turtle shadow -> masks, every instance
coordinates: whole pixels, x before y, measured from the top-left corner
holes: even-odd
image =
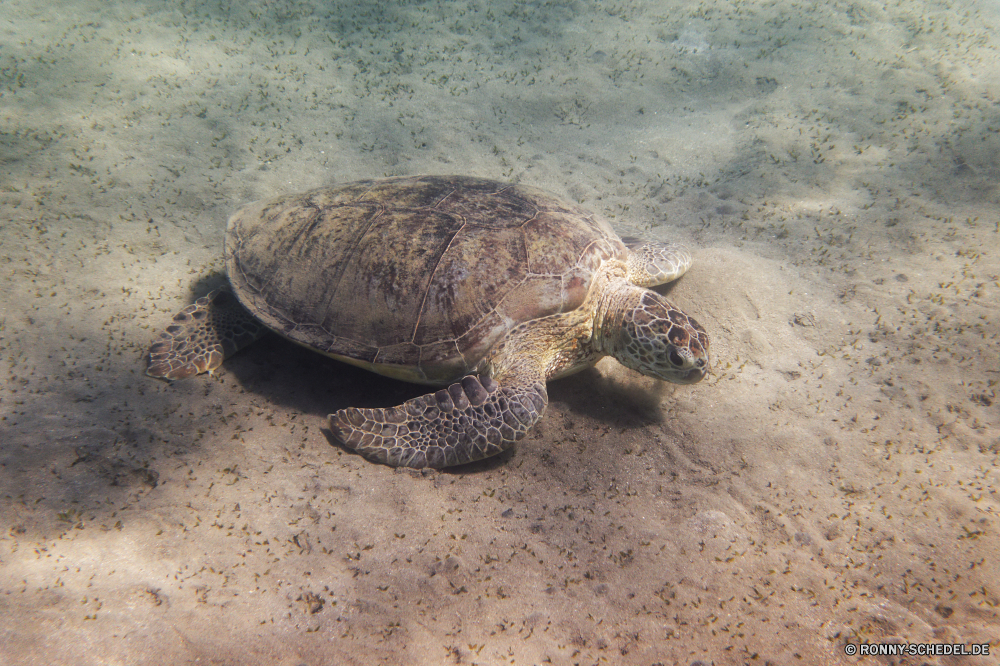
[[[293,411],[324,419],[330,414],[345,407],[384,408],[394,406],[436,390],[432,387],[402,381],[379,375],[307,350],[276,335],[269,335],[227,361],[223,367],[248,391],[265,399],[270,403]],[[573,412],[609,425],[632,426],[662,422],[662,391],[650,391],[644,387],[624,385],[593,368],[547,383],[550,404],[557,401]]]
[[[252,346],[227,360],[222,368],[248,393],[261,398],[274,407],[304,414],[321,422],[320,431],[331,447],[361,458],[357,453],[338,442],[327,425],[327,415],[345,407],[380,408],[395,406],[434,390],[430,387],[388,378],[327,357],[299,346],[276,335],[267,335]],[[487,472],[508,464],[517,447],[483,460],[439,470],[448,474],[473,474]]]
[[[602,424],[625,428],[630,428],[662,423],[664,419],[661,404],[665,387],[653,391],[639,386],[625,385],[592,367],[574,375],[548,383],[550,403],[557,402],[566,406],[573,414],[586,417]]]
[[[388,407],[427,393],[430,388],[384,377],[311,351],[274,334],[268,334],[254,344],[226,361],[223,367],[245,390],[265,399],[271,404],[293,411],[322,418],[344,407]]]
[[[188,300],[190,303],[214,290],[225,287],[228,288],[230,285],[226,272],[214,271],[200,277],[190,284]]]
[[[434,390],[430,387],[388,378],[318,354],[275,335],[268,335],[226,361],[222,368],[247,393],[262,399],[275,408],[300,413],[320,422],[320,430],[330,447],[355,455],[359,455],[340,444],[327,426],[327,415],[345,407],[380,408],[395,406]],[[616,428],[633,428],[661,422],[660,395],[634,387],[624,386],[592,368],[548,384],[550,401],[575,414]],[[500,454],[480,461],[439,470],[448,474],[475,474],[488,472],[508,465],[517,450],[517,446]]]

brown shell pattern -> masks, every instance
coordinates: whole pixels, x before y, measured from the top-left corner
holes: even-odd
[[[424,381],[447,382],[473,369],[491,347],[514,326],[525,321],[575,309],[582,304],[597,266],[612,257],[624,259],[628,250],[604,219],[535,188],[469,177],[421,176],[357,182],[250,204],[231,216],[226,237],[226,259],[231,283],[240,301],[270,328],[299,343],[322,352],[368,364],[412,367]]]

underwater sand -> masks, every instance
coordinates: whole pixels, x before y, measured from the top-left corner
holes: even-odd
[[[1000,189],[1000,6],[995,2],[414,2],[4,2],[0,12],[0,656],[2,664],[514,664],[996,664],[1000,643],[1000,403]],[[347,405],[390,406],[424,391],[342,365],[272,337],[236,355],[216,374],[170,385],[144,376],[146,348],[171,315],[221,280],[225,219],[247,201],[353,179],[419,173],[456,173],[517,181],[545,188],[606,215],[621,234],[688,243],[696,266],[666,292],[711,334],[713,373],[695,387],[656,383],[605,359],[596,368],[551,384],[547,416],[510,454],[457,470],[420,473],[377,466],[329,444],[324,416]],[[847,657],[844,646],[863,642],[991,643],[992,657]]]

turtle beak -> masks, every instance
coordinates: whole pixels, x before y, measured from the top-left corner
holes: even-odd
[[[670,378],[670,382],[678,384],[694,384],[702,381],[709,372],[707,365],[700,360],[697,367],[691,369],[683,373],[675,373]]]
[[[704,379],[707,374],[709,374],[710,370],[709,366],[702,360],[700,360],[698,366],[686,373],[683,383],[688,384],[692,384],[697,383]]]

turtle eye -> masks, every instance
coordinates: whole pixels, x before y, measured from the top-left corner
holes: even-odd
[[[683,365],[684,361],[680,354],[675,350],[672,349],[668,355],[668,359],[672,365],[679,367]]]

